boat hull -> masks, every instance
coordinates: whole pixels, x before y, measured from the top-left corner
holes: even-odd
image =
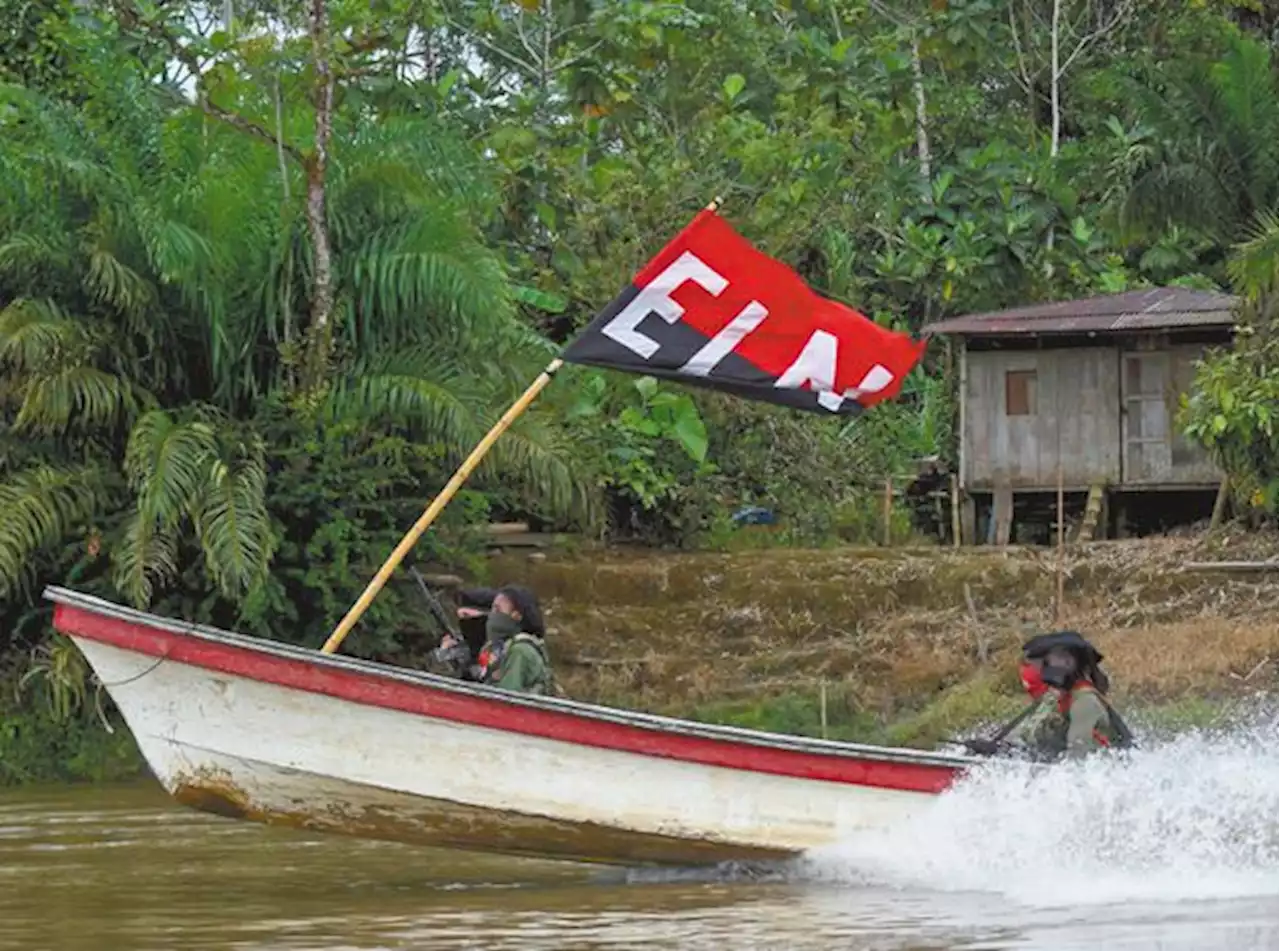
[[[951,783],[966,763],[963,759],[834,744],[686,723],[548,698],[531,698],[157,619],[98,601],[89,611],[78,594],[76,603],[60,602],[54,624],[71,636],[111,694],[157,778],[180,803],[233,818],[419,844],[606,863],[680,865],[777,859],[907,819]]]

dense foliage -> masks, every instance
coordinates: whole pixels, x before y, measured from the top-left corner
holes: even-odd
[[[40,585],[55,580],[267,634],[317,643],[461,456],[555,351],[687,217],[718,193],[739,230],[826,292],[904,329],[968,311],[1172,282],[1241,289],[1256,333],[1203,367],[1185,425],[1216,452],[1254,499],[1275,498],[1276,23],[1273,6],[1241,0],[1199,2],[754,0],[649,3],[638,0],[414,0],[216,5],[0,0],[0,654],[23,657],[41,638]],[[850,425],[571,368],[503,440],[419,556],[449,564],[474,549],[467,525],[488,517],[527,516],[543,524],[681,544],[724,538],[739,506],[773,507],[788,538],[815,541],[857,525],[886,473],[905,473],[916,457],[953,451],[950,355],[939,345],[899,400]],[[414,645],[412,611],[394,589],[379,601],[360,650],[392,653]]]

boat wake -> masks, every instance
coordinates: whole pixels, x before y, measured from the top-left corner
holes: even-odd
[[[1037,772],[1020,763],[993,763],[971,774],[910,823],[882,833],[868,834],[809,854],[792,868],[805,880],[882,887],[995,893],[1025,905],[1045,907],[1133,902],[1192,901],[1277,895],[1280,858],[1280,747],[1277,738],[1280,722],[1273,717],[1265,724],[1216,732],[1191,732],[1128,754],[1067,764]]]

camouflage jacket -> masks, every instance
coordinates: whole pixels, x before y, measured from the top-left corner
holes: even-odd
[[[541,640],[526,633],[516,635],[506,644],[494,678],[495,685],[500,688],[520,692],[539,694],[548,694],[553,692],[551,669],[545,645]]]
[[[1078,685],[1071,691],[1069,703],[1063,704],[1052,691],[1041,698],[1038,708],[1022,724],[1012,740],[1025,747],[1035,758],[1043,760],[1077,759],[1101,749],[1117,745],[1117,735],[1107,706],[1092,686]]]

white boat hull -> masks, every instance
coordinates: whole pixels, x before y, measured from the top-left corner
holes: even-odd
[[[430,845],[623,864],[700,864],[736,860],[780,858],[903,821],[937,792],[814,778],[777,771],[819,772],[824,759],[804,752],[815,765],[770,746],[754,754],[737,738],[769,736],[691,724],[705,739],[671,727],[655,731],[651,742],[625,734],[613,719],[595,721],[599,709],[547,698],[526,699],[404,671],[380,686],[367,672],[380,666],[342,658],[336,675],[367,686],[372,702],[355,702],[327,692],[332,683],[308,683],[304,666],[297,673],[302,687],[212,667],[239,665],[218,659],[216,643],[197,656],[198,664],[179,656],[192,636],[159,629],[133,647],[62,617],[70,634],[114,699],[160,783],[181,803],[232,817]],[[568,727],[542,727],[553,707],[558,717],[585,722],[584,741],[535,733],[564,732]],[[918,753],[920,770],[931,769],[949,779],[965,762]],[[441,709],[439,716],[376,704],[380,698],[408,707],[418,694]],[[464,721],[476,703],[495,710],[489,724]],[[840,769],[850,769],[846,745],[807,741],[808,745],[846,750]],[[734,761],[734,766],[680,759],[684,755]],[[932,773],[894,773],[929,786]],[[636,722],[679,725],[683,722],[629,715]],[[268,656],[261,677],[297,678],[274,672]],[[290,655],[315,653],[292,648],[275,649]],[[404,702],[395,699],[403,689],[416,691]],[[458,714],[450,704],[472,704]],[[258,649],[234,645],[241,655]]]

